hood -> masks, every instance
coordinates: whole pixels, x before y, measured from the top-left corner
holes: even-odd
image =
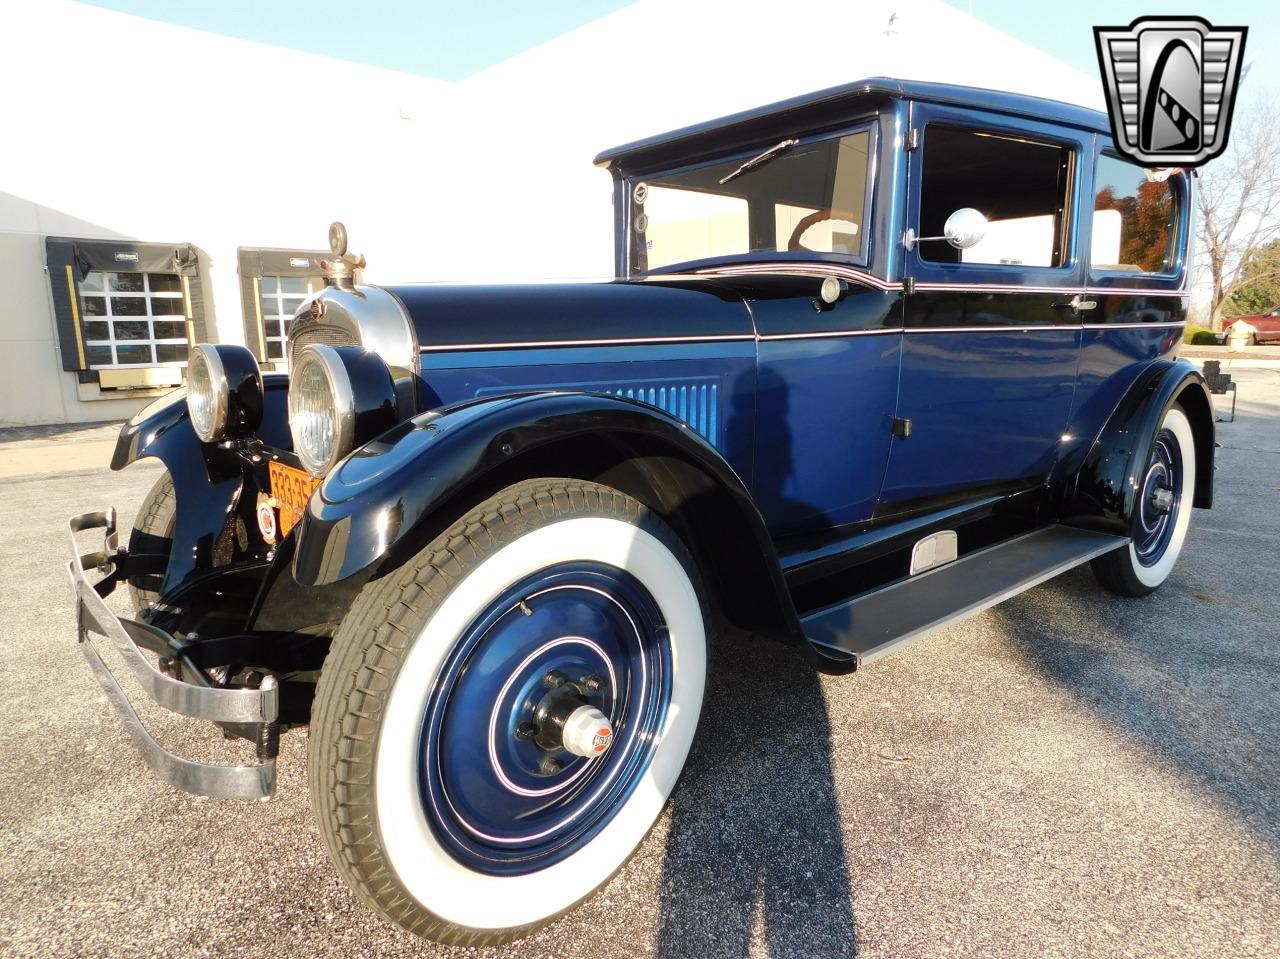
[[[752,334],[752,321],[740,295],[730,285],[709,277],[683,277],[658,280],[536,283],[519,285],[481,285],[421,284],[385,287],[404,307],[411,320],[420,350],[441,351],[559,344],[586,345],[606,342],[735,337]]]

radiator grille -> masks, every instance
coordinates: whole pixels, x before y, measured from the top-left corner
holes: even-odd
[[[314,326],[306,329],[290,340],[290,359],[292,363],[298,351],[305,346],[315,344],[334,346],[359,345],[357,339],[345,330],[337,327],[323,326]]]

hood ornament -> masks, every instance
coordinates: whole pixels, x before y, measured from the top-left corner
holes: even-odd
[[[325,279],[326,285],[346,290],[353,289],[357,279],[357,271],[362,271],[366,265],[365,256],[348,253],[348,234],[343,223],[335,220],[329,228],[329,246],[334,258],[321,260],[321,266]]]

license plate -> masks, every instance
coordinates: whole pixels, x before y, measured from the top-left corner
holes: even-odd
[[[291,529],[301,520],[310,496],[320,482],[303,471],[274,461],[268,463],[271,494],[279,513],[280,536],[287,536]]]

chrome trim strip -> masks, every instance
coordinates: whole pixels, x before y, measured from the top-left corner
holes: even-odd
[[[887,291],[901,291],[901,283],[892,283],[863,270],[836,264],[820,263],[792,264],[747,264],[707,268],[697,271],[696,275],[770,275],[835,276],[856,281]]]
[[[1090,323],[1082,324],[1084,329],[1127,329],[1150,328],[1163,328],[1186,327],[1188,320],[1154,323]]]
[[[273,677],[265,679],[260,689],[226,689],[196,685],[168,677],[151,665],[129,632],[129,626],[168,639],[168,635],[145,624],[118,619],[85,577],[84,562],[107,568],[113,562],[116,536],[114,509],[71,517],[67,525],[74,558],[66,565],[75,600],[79,647],[107,696],[125,722],[126,728],[146,765],[162,780],[187,792],[227,799],[260,799],[272,795],[277,781],[274,756],[254,765],[226,766],[190,761],[166,750],[146,729],[115,676],[89,640],[90,631],[107,637],[140,686],[159,706],[182,715],[226,723],[274,724],[279,713],[279,692]],[[74,533],[99,528],[105,531],[105,550],[80,557]]]
[[[1027,326],[1001,325],[938,327],[904,327],[904,333],[1000,332],[1005,333],[1015,332],[1020,333],[1062,331],[1078,331],[1086,329],[1161,329],[1187,326],[1187,320],[1156,323],[1107,323],[1039,325]]]
[[[894,334],[900,334],[904,332],[904,327],[896,327],[892,328],[864,329],[776,334],[761,334],[757,336],[757,340],[764,341],[841,338],[855,336]]]
[[[774,334],[732,334],[665,338],[661,337],[588,340],[525,341],[478,343],[447,345],[429,345],[421,348],[421,354],[508,349],[560,348],[587,348],[604,346],[672,344],[727,341],[731,342],[768,341],[806,339],[831,339],[856,336],[908,333],[991,332],[1020,332],[1077,331],[1084,329],[1112,329],[1185,327],[1187,320],[1156,323],[1113,323],[1067,324],[1025,326],[1001,325],[941,327],[902,327]]]
[[[697,271],[696,275],[790,275],[835,276],[856,281],[886,291],[900,291],[903,284],[890,282],[863,270],[836,264],[812,263],[808,264],[747,264],[707,268]],[[952,283],[922,281],[915,284],[915,291],[926,291],[1071,294],[1169,296],[1190,297],[1188,289],[1168,290],[1090,286],[1035,286],[1012,284]]]
[[[612,339],[523,341],[437,345],[422,346],[419,353],[454,352],[491,349],[550,348],[565,348],[625,345],[667,344],[733,341],[752,341],[758,338],[754,334],[725,334],[713,335],[669,337],[617,338]]]
[[[1184,289],[1174,290],[1160,290],[1108,287],[1042,286],[917,282],[915,289],[919,292],[972,292],[1070,294],[1181,297],[1190,297],[1190,292]]]

